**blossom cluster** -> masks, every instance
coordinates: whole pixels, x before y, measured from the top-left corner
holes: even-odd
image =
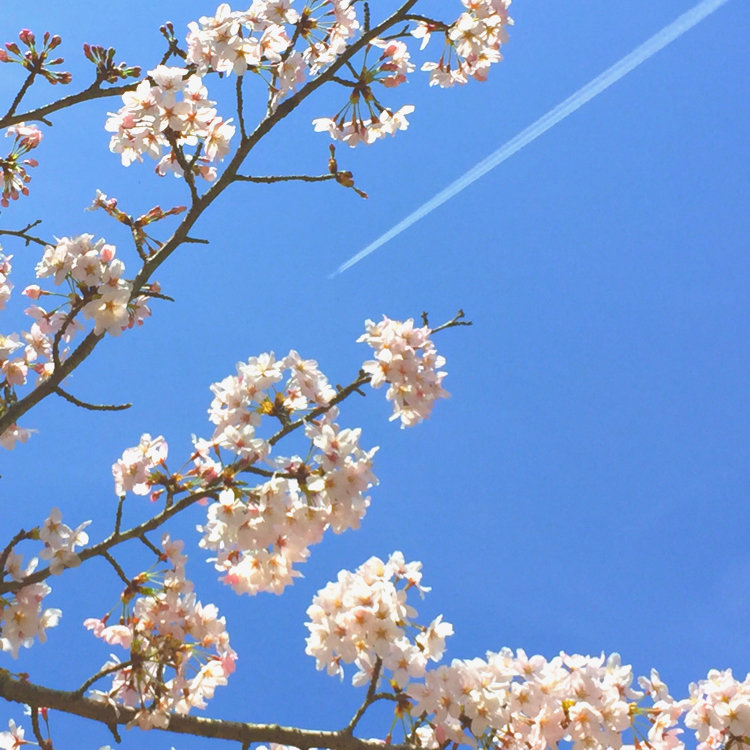
[[[685,725],[694,730],[699,743],[698,750],[713,750],[717,748],[734,746],[740,748],[750,746],[750,674],[741,682],[733,677],[731,670],[711,670],[706,679],[690,685],[690,697],[687,702],[689,709],[684,720]]]
[[[87,521],[72,529],[62,522],[61,510],[54,508],[39,530],[39,538],[44,544],[44,548],[40,554],[40,558],[49,561],[49,570],[54,575],[58,575],[66,568],[79,566],[81,562],[74,548],[87,544],[89,539],[87,534],[83,531],[91,522]]]
[[[442,658],[446,637],[453,633],[453,627],[439,616],[428,627],[418,627],[414,621],[418,612],[407,603],[408,590],[415,587],[422,593],[429,590],[421,586],[421,563],[406,563],[401,552],[395,552],[385,562],[376,557],[370,558],[354,572],[342,570],[337,579],[318,592],[307,612],[310,621],[306,624],[310,633],[307,639],[306,653],[315,658],[317,668],[343,677],[343,663],[354,663],[359,669],[352,680],[355,685],[368,683],[374,678],[377,670],[389,670],[391,686],[403,688],[410,679],[424,676],[428,660],[438,661]]]
[[[323,417],[308,423],[305,432],[312,445],[312,456],[306,462],[298,456],[274,459],[274,475],[260,485],[247,488],[236,487],[222,491],[218,501],[208,507],[206,524],[198,528],[203,534],[200,545],[217,553],[213,561],[223,580],[238,593],[254,594],[260,591],[279,593],[300,574],[293,566],[308,559],[310,546],[318,543],[329,528],[338,533],[358,526],[369,504],[365,491],[377,481],[372,473],[372,457],[377,449],[366,451],[359,447],[360,430],[342,429],[334,422],[338,411],[333,407]]]
[[[438,354],[430,337],[431,331],[427,326],[415,327],[413,319],[402,322],[392,320],[384,316],[381,322],[365,321],[366,331],[357,342],[365,342],[375,350],[375,359],[363,363],[363,370],[371,376],[370,385],[375,388],[388,384],[387,399],[393,402],[393,414],[390,420],[401,419],[401,427],[412,426],[429,417],[435,400],[449,395],[442,387],[442,381],[447,373],[438,370],[445,364],[445,359]]]
[[[511,0],[461,0],[466,9],[455,22],[448,26],[421,20],[412,32],[414,36],[423,40],[422,49],[426,45],[432,33],[439,29],[444,33],[445,46],[439,61],[423,63],[422,70],[430,72],[430,86],[450,87],[456,84],[464,84],[471,78],[481,81],[486,80],[490,65],[503,60],[499,49],[508,39],[506,27],[514,23],[507,13]]]
[[[139,495],[146,495],[150,492],[153,482],[152,474],[158,466],[163,466],[168,454],[168,445],[162,435],[152,439],[149,434],[144,433],[137,446],[126,449],[112,467],[115,484],[115,493],[118,497],[122,497],[129,491]]]
[[[33,321],[28,330],[21,333],[0,334],[0,383],[6,394],[27,383],[30,375],[35,373],[39,381],[48,378],[54,370],[56,361],[61,362],[67,357],[69,344],[77,332],[85,328],[76,315],[93,320],[95,333],[117,336],[126,328],[141,324],[150,313],[146,295],[133,296],[132,283],[124,278],[125,266],[115,255],[115,247],[101,239],[93,242],[93,235],[83,234],[72,238],[64,237],[45,247],[42,259],[36,265],[36,275],[38,279],[51,278],[56,286],[65,284],[70,292],[63,295],[44,290],[37,284],[28,285],[22,293],[36,302],[43,296],[62,296],[66,302],[51,310],[36,304],[26,308],[25,313]],[[9,278],[12,257],[0,254],[0,310],[8,302],[13,285]],[[0,446],[11,450],[16,443],[28,439],[30,430],[13,425],[0,436]]]
[[[42,133],[36,126],[19,123],[6,129],[5,137],[14,137],[14,142],[10,152],[6,157],[0,157],[0,172],[2,176],[2,192],[0,196],[0,206],[7,207],[10,200],[15,200],[21,195],[28,195],[29,191],[27,185],[31,178],[26,169],[28,167],[35,167],[39,164],[34,158],[23,158],[28,152],[38,146],[42,138]]]
[[[134,91],[125,92],[122,97],[124,105],[117,113],[111,113],[104,128],[113,134],[110,140],[110,150],[120,154],[123,166],[128,166],[134,161],[142,161],[144,154],[157,160],[156,173],[162,176],[171,171],[177,176],[183,176],[185,169],[210,181],[216,178],[216,163],[228,153],[230,140],[235,130],[234,126],[219,116],[213,102],[207,99],[207,91],[200,76],[191,74],[183,68],[160,65],[148,72],[148,77],[139,83]],[[194,154],[188,156],[185,152],[186,147],[195,148]]]
[[[22,586],[12,598],[0,598],[0,650],[9,652],[16,658],[20,647],[30,648],[35,638],[42,642],[46,640],[46,629],[57,625],[62,614],[60,610],[55,608],[43,608],[42,603],[44,599],[51,591],[51,587],[42,581]],[[12,580],[20,582],[33,573],[38,564],[38,558],[32,558],[24,567],[22,555],[11,552],[6,561],[4,574],[9,574]]]
[[[77,301],[85,318],[93,319],[95,334],[108,333],[117,337],[124,329],[140,323],[151,313],[146,304],[146,297],[141,296],[131,302],[132,283],[124,278],[125,264],[115,256],[116,248],[101,239],[92,243],[93,235],[83,234],[76,237],[57,239],[56,244],[47,246],[42,259],[36,266],[37,278],[53,277],[56,286],[68,280],[78,293]],[[39,295],[38,287],[29,287],[25,293],[30,296]],[[46,317],[46,313],[38,309],[35,314],[41,319]],[[67,325],[64,315],[61,324]]]
[[[168,166],[179,174],[186,160],[178,160],[175,148],[186,134],[193,138],[193,123],[175,109],[173,95],[157,117],[160,70],[177,79],[199,81],[208,71],[241,76],[251,73],[262,78],[268,89],[268,110],[273,113],[280,101],[309,77],[317,76],[343,55],[361,28],[353,0],[325,0],[307,4],[299,11],[292,7],[292,0],[254,0],[246,11],[233,10],[228,3],[221,3],[213,16],[205,16],[188,25],[186,69],[158,67],[134,94],[125,94],[126,107],[108,120],[107,129],[116,131],[110,146],[128,164],[148,153],[158,159],[165,144],[165,119],[176,133],[177,141],[167,138],[172,149],[156,169],[162,175]],[[351,81],[336,80],[347,89],[347,102],[335,116],[315,118],[314,128],[350,145],[368,144],[408,127],[407,117],[415,108],[409,104],[394,108],[381,103],[373,90],[374,83],[390,89],[403,83],[415,68],[404,40],[393,37],[371,39],[364,47],[364,60],[360,68],[348,65]],[[418,20],[411,33],[425,45],[433,32],[441,31],[446,43],[439,62],[424,62],[422,70],[430,72],[430,85],[450,86],[470,79],[485,80],[490,65],[501,60],[500,47],[507,39],[506,27],[512,23],[507,10],[511,0],[462,0],[465,10],[453,24],[427,19]]]
[[[655,750],[683,750],[681,716],[685,726],[695,730],[699,750],[750,745],[750,675],[741,683],[730,672],[712,670],[706,679],[690,686],[690,699],[674,700],[656,670],[634,682],[632,667],[622,664],[619,654],[590,656],[561,653],[552,659],[506,648],[469,660],[457,659],[430,669],[429,662],[442,659],[446,640],[454,628],[439,617],[425,627],[416,622],[417,612],[406,599],[411,588],[423,593],[420,563],[407,563],[398,551],[385,562],[374,556],[353,572],[341,570],[336,580],[317,593],[310,607],[306,653],[316,658],[316,667],[342,677],[344,663],[355,663],[359,669],[353,680],[355,685],[377,684],[385,677],[393,691],[397,714],[404,724],[405,741],[430,750],[448,746],[499,747],[509,750],[545,750],[566,742],[575,750],[599,750],[646,747]]]
[[[200,545],[217,553],[213,561],[223,580],[239,593],[280,592],[299,574],[293,566],[308,558],[310,546],[319,542],[328,528],[338,533],[358,526],[370,501],[365,493],[377,481],[372,473],[372,457],[377,449],[365,450],[359,446],[360,429],[342,429],[335,421],[339,411],[329,404],[336,394],[314,360],[305,360],[294,350],[278,361],[273,353],[262,354],[237,365],[236,373],[211,386],[214,397],[209,408],[209,418],[216,426],[211,440],[197,440],[193,473],[208,481],[224,473],[229,465],[236,471],[261,474],[269,479],[255,486],[234,482],[208,509],[206,524],[198,529],[204,534]],[[309,443],[308,458],[271,456],[271,438],[260,437],[259,430],[265,418],[272,417],[280,430],[290,427],[293,418],[305,418],[304,432]],[[233,457],[228,465],[222,458],[222,450]]]
[[[393,88],[405,82],[407,74],[414,70],[406,44],[397,40],[382,40],[376,38],[367,45],[366,56],[373,51],[383,50],[373,63],[363,67],[344,107],[332,118],[318,118],[313,121],[315,130],[327,132],[333,139],[340,140],[352,147],[360,143],[370,144],[386,136],[408,128],[407,116],[414,111],[413,105],[405,105],[394,111],[380,103],[372,88],[372,84],[378,83],[388,88]]]
[[[247,11],[232,11],[227,3],[221,4],[213,17],[203,17],[189,24],[187,62],[195,65],[199,76],[211,71],[228,74],[242,75],[249,71],[269,78],[270,108],[275,109],[280,101],[304,81],[306,65],[302,54],[290,48],[291,40],[284,24],[298,24],[301,20],[300,14],[290,7],[290,0],[274,0],[270,2],[255,0]],[[305,9],[307,22],[310,23],[309,10]]]
[[[291,0],[254,0],[247,11],[232,11],[227,3],[220,4],[214,17],[202,17],[198,23],[189,24],[187,61],[198,66],[199,73],[209,70],[240,75],[248,71],[270,73],[271,88],[278,92],[291,91],[305,76],[305,67],[315,74],[330,64],[346,49],[346,44],[360,26],[351,0],[330,0],[306,5],[300,13],[291,7]],[[304,46],[302,53],[291,49],[292,38],[300,38]],[[295,27],[291,35],[287,29],[286,24]]]
[[[167,726],[170,713],[187,714],[193,707],[204,708],[218,686],[225,685],[228,677],[235,669],[236,654],[230,646],[224,619],[213,604],[203,605],[196,599],[192,583],[185,578],[184,566],[186,558],[182,553],[183,542],[171,540],[166,533],[162,540],[163,560],[169,564],[161,576],[155,573],[142,574],[134,579],[122,597],[128,611],[116,625],[107,625],[107,617],[87,619],[83,624],[109,645],[119,645],[129,651],[130,657],[118,670],[119,660],[109,661],[103,669],[114,669],[112,687],[109,691],[92,690],[92,697],[116,707],[120,704],[137,710],[133,723],[143,729]]]
[[[640,695],[631,689],[633,675],[630,667],[621,665],[617,653],[608,658],[561,654],[549,661],[540,656],[527,657],[521,649],[514,654],[509,648],[496,653],[488,652],[485,659],[455,660],[427,673],[423,683],[409,685],[407,692],[411,701],[410,714],[416,718],[425,713],[430,719],[418,729],[422,747],[435,748],[446,741],[474,745],[480,740],[510,748],[537,748],[556,747],[561,740],[572,742],[574,748],[621,748],[622,733],[631,727],[631,704]],[[661,728],[667,730],[675,724],[680,712],[671,712],[671,705],[664,708],[670,719]],[[662,738],[654,737],[652,741],[657,744]]]
[[[42,601],[51,591],[50,586],[42,581],[21,586],[11,598],[0,597],[0,650],[9,651],[17,658],[20,646],[30,648],[35,638],[43,642],[46,638],[45,629],[57,625],[62,613],[59,609],[42,608]],[[86,521],[73,530],[62,522],[60,509],[53,508],[41,526],[35,529],[26,538],[38,539],[44,545],[39,557],[32,558],[24,565],[22,555],[12,550],[8,552],[0,578],[8,576],[14,581],[22,584],[36,570],[40,558],[49,562],[49,571],[53,576],[61,573],[63,569],[80,565],[80,559],[76,553],[76,547],[88,544],[88,535],[83,531],[91,522]]]

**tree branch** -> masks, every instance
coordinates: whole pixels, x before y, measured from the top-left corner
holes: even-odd
[[[41,223],[41,219],[29,224],[21,230],[10,230],[0,229],[0,235],[6,235],[19,237],[25,240],[26,247],[32,242],[46,247],[49,243],[42,239],[28,234],[28,231]]]
[[[322,175],[289,175],[267,176],[257,176],[235,175],[234,180],[241,181],[270,184],[278,182],[293,181],[318,182],[336,179],[336,174],[324,174]]]
[[[51,124],[44,116],[49,114],[83,102],[107,97],[116,96],[135,89],[139,82],[105,89],[100,88],[100,84],[96,82],[83,90],[41,107],[18,114],[7,114],[0,121],[0,129],[22,122],[33,121],[41,121],[47,124]]]
[[[343,731],[327,731],[285,727],[274,724],[253,724],[219,719],[171,714],[165,731],[201,737],[234,741],[244,744],[259,743],[273,743],[289,745],[305,750],[313,748],[328,748],[336,750],[411,750],[410,746],[390,744],[378,740],[357,738]],[[15,678],[6,670],[0,670],[0,696],[8,701],[36,706],[43,706],[99,722],[110,727],[127,724],[135,719],[136,709],[112,705],[80,696],[75,692],[52,689],[28,681]]]
[[[125,410],[132,407],[132,403],[116,404],[94,404],[80,400],[60,387],[56,387],[54,390],[55,393],[76,406],[89,410],[100,411],[118,411]]]
[[[112,548],[124,542],[134,539],[140,539],[148,532],[157,529],[172,517],[205,497],[216,500],[218,492],[213,488],[209,488],[198,491],[183,498],[169,507],[165,507],[161,512],[141,523],[123,532],[115,531],[102,541],[96,544],[81,550],[77,555],[82,562],[97,556],[103,556]],[[7,592],[15,592],[27,585],[45,580],[51,575],[49,567],[35,571],[19,581],[0,582],[0,595]]]

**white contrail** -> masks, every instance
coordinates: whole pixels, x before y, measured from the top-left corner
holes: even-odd
[[[628,73],[689,30],[715,11],[729,0],[703,0],[576,92],[499,148],[369,245],[338,267],[331,277],[343,272],[354,265],[493,169],[620,79]]]

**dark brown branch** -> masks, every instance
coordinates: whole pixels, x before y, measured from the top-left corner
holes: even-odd
[[[343,731],[348,734],[352,734],[358,723],[368,708],[373,703],[378,680],[379,682],[382,666],[382,660],[379,656],[376,661],[371,680],[368,688],[367,695],[350,722]]]
[[[41,223],[41,219],[29,224],[21,230],[10,230],[0,229],[0,235],[16,236],[24,240],[27,247],[32,242],[46,247],[49,243],[42,239],[28,234],[28,230],[29,230]]]
[[[235,175],[234,179],[237,181],[242,181],[267,184],[279,182],[293,181],[317,182],[337,179],[335,174],[314,175],[290,175],[268,176],[257,176]]]
[[[49,745],[45,741],[42,735],[38,717],[39,713],[38,706],[34,704],[29,704],[30,713],[31,717],[32,729],[34,735],[41,749]]]
[[[36,76],[36,71],[31,71],[25,80],[6,114],[3,118],[3,120],[12,116],[16,110],[22,99],[32,84]]]
[[[46,115],[86,101],[102,98],[121,95],[136,88],[139,82],[105,89],[100,88],[100,83],[94,83],[86,89],[41,107],[18,114],[5,115],[0,121],[0,129],[22,122],[33,121],[40,121],[50,124],[45,118]]]
[[[108,561],[113,568],[117,574],[120,579],[124,582],[126,586],[129,586],[131,582],[119,564],[109,552],[105,550],[101,553],[102,557]]]
[[[408,745],[387,744],[379,740],[357,738],[343,731],[313,730],[280,726],[275,724],[254,724],[211,718],[171,714],[165,731],[200,737],[228,740],[248,745],[252,743],[273,743],[289,745],[305,750],[318,747],[334,750],[412,750]],[[132,722],[137,710],[120,706],[115,707],[106,703],[82,697],[75,692],[52,689],[13,677],[9,672],[0,669],[0,697],[13,702],[36,706],[40,705],[102,723],[111,728]]]
[[[244,79],[244,75],[238,75],[236,81],[236,107],[241,137],[243,141],[247,138],[247,134],[245,125],[244,112],[243,92],[242,88]]]
[[[88,410],[99,411],[121,411],[132,407],[132,403],[118,404],[94,404],[80,400],[60,387],[55,387],[54,393],[60,396],[74,405]]]
[[[85,692],[96,682],[103,677],[109,674],[113,673],[131,665],[131,659],[123,662],[119,662],[113,665],[104,668],[88,679],[72,694],[80,698],[84,696]]]

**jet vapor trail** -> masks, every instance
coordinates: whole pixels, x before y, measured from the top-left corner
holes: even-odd
[[[715,11],[729,0],[703,0],[577,91],[476,165],[374,241],[337,268],[331,277],[338,275],[359,262],[384,244],[394,238],[520,150],[648,59],[685,33]]]

